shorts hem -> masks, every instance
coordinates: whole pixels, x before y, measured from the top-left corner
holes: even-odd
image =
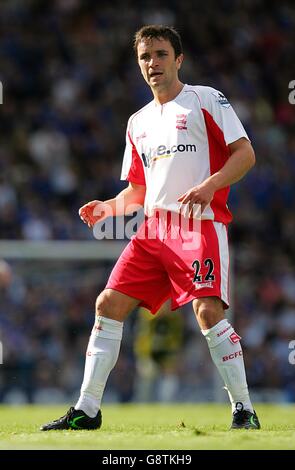
[[[139,301],[138,305],[134,308],[141,307],[148,309],[152,315],[155,315],[158,311],[162,305],[164,303],[171,297],[169,296],[163,300],[159,301],[154,307],[150,304],[149,304],[144,300],[132,295],[128,289],[125,290],[124,287],[114,287],[110,285],[106,284],[105,289],[111,289],[126,295],[134,299]]]
[[[119,287],[115,287],[107,285],[106,285],[104,289],[110,289],[119,292],[128,296],[136,300],[138,300],[139,303],[143,301],[137,297],[129,294],[131,293],[126,291],[128,290],[124,290],[124,288]]]
[[[176,310],[181,307],[191,302],[196,299],[207,297],[218,297],[222,302],[225,310],[229,308],[229,303],[228,303],[219,295],[218,295],[215,293],[207,294],[209,293],[202,293],[204,294],[192,295],[180,302],[174,302],[172,301],[171,309],[172,311]]]

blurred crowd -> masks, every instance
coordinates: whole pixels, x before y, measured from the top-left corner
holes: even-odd
[[[288,363],[289,342],[295,338],[295,184],[295,105],[289,102],[289,84],[295,77],[292,67],[295,50],[295,9],[292,1],[230,0],[199,2],[155,1],[147,2],[129,0],[108,2],[92,0],[2,0],[0,6],[0,79],[3,85],[3,103],[0,108],[0,239],[49,240],[91,240],[94,234],[78,219],[77,209],[88,200],[112,198],[126,185],[119,180],[128,117],[152,98],[140,74],[132,48],[133,33],[144,24],[155,23],[174,25],[182,35],[185,57],[181,78],[186,83],[213,86],[225,93],[245,126],[256,152],[257,164],[247,177],[232,187],[229,204],[235,217],[230,232],[233,260],[233,312],[236,329],[242,335],[249,385],[266,398],[295,401],[295,383],[294,366]],[[76,396],[82,375],[85,349],[93,319],[93,304],[99,290],[104,284],[112,264],[92,263],[47,264],[28,262],[8,265],[3,261],[0,267],[0,339],[4,345],[5,359],[0,368],[0,400],[46,401],[56,397],[56,401]],[[205,398],[214,400],[212,370],[206,344],[200,336],[189,305],[168,320],[165,311],[154,321],[147,320],[144,312],[134,313],[126,324],[121,356],[108,386],[107,397],[121,401],[136,399],[192,400]],[[147,384],[153,384],[149,393]]]

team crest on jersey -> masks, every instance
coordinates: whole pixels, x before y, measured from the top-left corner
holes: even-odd
[[[226,97],[225,98],[224,94],[219,91],[216,91],[212,93],[218,103],[222,106],[226,108],[229,108],[230,106],[230,104]]]
[[[187,128],[187,114],[179,114],[177,115],[176,116],[176,129],[182,130],[186,130]]]

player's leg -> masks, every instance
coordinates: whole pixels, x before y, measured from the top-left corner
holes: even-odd
[[[114,367],[118,358],[121,342],[123,330],[123,323],[129,313],[137,306],[140,301],[120,292],[110,289],[105,289],[98,297],[96,303],[96,313],[94,326],[89,341],[87,349],[84,376],[79,399],[75,406],[75,409],[82,410],[90,417],[95,417],[100,409],[101,402],[104,390],[109,374]]]
[[[204,220],[195,232],[188,231],[181,236],[186,242],[185,244],[180,237],[167,241],[164,254],[167,268],[172,286],[172,307],[176,308],[189,301],[193,301],[193,306],[202,331],[207,340],[212,358],[220,373],[227,388],[234,413],[239,406],[243,412],[243,416],[253,416],[253,408],[249,397],[241,346],[240,339],[224,315],[224,307],[228,306],[228,285],[229,259],[227,235],[226,227],[222,224],[209,220]],[[248,426],[256,427],[252,424]]]
[[[105,289],[97,298],[95,323],[90,338],[87,351],[84,377],[80,397],[76,405],[63,417],[42,427],[41,430],[62,429],[91,429],[100,427],[101,419],[100,404],[107,379],[117,360],[123,331],[123,322],[129,312],[139,304],[146,307],[155,313],[161,305],[170,296],[169,279],[158,257],[160,250],[156,240],[139,239],[135,237],[126,247],[116,264],[111,274]]]
[[[101,427],[101,413],[100,408],[102,398],[106,383],[110,373],[117,361],[119,353],[123,329],[123,322],[129,313],[137,306],[140,301],[120,292],[110,289],[105,289],[98,297],[96,303],[96,310],[95,321],[87,348],[83,382],[81,388],[80,396],[74,408],[70,408],[67,414],[59,419],[41,427],[42,431],[61,429],[95,429]]]
[[[242,350],[240,342],[240,338],[235,332],[228,320],[224,317],[223,304],[219,298],[215,297],[198,298],[193,301],[193,306],[200,328],[208,343],[211,356],[225,384],[231,402],[234,415],[233,427],[237,427],[260,428],[259,423],[250,400],[246,377]]]

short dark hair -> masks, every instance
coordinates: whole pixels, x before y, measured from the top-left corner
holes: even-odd
[[[147,39],[155,39],[153,38],[159,39],[161,38],[170,41],[175,53],[175,58],[177,58],[183,51],[181,38],[178,32],[172,27],[160,25],[148,25],[144,26],[135,33],[134,40],[134,50],[137,57],[137,49],[138,45],[142,40]]]

